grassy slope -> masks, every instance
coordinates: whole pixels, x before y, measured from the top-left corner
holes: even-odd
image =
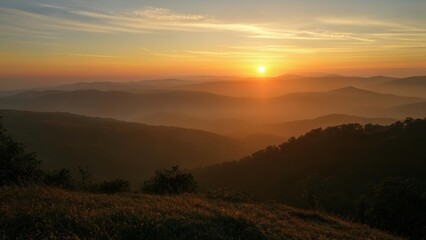
[[[319,213],[304,211],[275,203],[231,203],[218,200],[206,199],[199,196],[190,195],[171,197],[161,197],[138,194],[118,195],[107,195],[73,192],[55,189],[43,189],[36,187],[22,189],[13,187],[0,189],[0,239],[76,239],[80,238],[113,239],[304,239],[399,239],[384,233]]]

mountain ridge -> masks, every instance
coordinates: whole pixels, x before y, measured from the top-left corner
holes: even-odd
[[[185,168],[191,168],[229,160],[237,159],[255,150],[243,143],[231,138],[204,131],[174,127],[156,126],[120,121],[112,119],[96,118],[67,113],[32,112],[9,110],[0,110],[3,124],[7,130],[14,138],[28,146],[30,151],[35,151],[43,161],[47,169],[70,168],[75,174],[78,166],[86,166],[97,171],[93,173],[98,179],[125,178],[139,184],[146,180],[155,169],[176,165],[180,165]]]

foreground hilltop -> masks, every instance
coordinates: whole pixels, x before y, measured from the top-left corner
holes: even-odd
[[[140,194],[108,195],[66,191],[57,189],[36,187],[26,188],[9,187],[0,189],[0,238],[5,239],[159,239],[301,239],[355,239],[400,239],[364,226],[351,223],[338,218],[320,213],[300,210],[279,203],[261,203],[243,202],[235,203],[214,199],[210,199],[197,195],[169,196],[153,196]]]

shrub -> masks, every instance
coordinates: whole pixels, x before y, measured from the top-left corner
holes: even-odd
[[[193,177],[190,173],[186,173],[181,171],[178,166],[173,166],[171,170],[165,169],[160,169],[156,171],[154,176],[143,184],[142,189],[143,192],[157,194],[178,194],[194,192],[196,190],[197,186],[196,182]]]
[[[131,191],[131,187],[130,182],[122,179],[114,179],[116,180],[109,181],[105,181],[97,186],[96,188],[95,186],[95,190],[99,192],[111,194],[127,192],[129,192]]]
[[[34,182],[39,180],[41,175],[40,165],[40,161],[36,157],[35,153],[27,153],[24,146],[20,143],[15,142],[12,137],[6,134],[6,130],[4,129],[2,124],[0,122],[0,185],[20,185],[29,183]]]
[[[44,182],[46,185],[64,188],[69,189],[75,188],[76,184],[75,180],[68,169],[59,169],[61,170],[56,170],[52,172],[46,172],[44,175]]]

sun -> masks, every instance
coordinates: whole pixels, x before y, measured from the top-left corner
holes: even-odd
[[[257,71],[259,74],[262,74],[266,72],[266,68],[263,66],[258,66]]]

